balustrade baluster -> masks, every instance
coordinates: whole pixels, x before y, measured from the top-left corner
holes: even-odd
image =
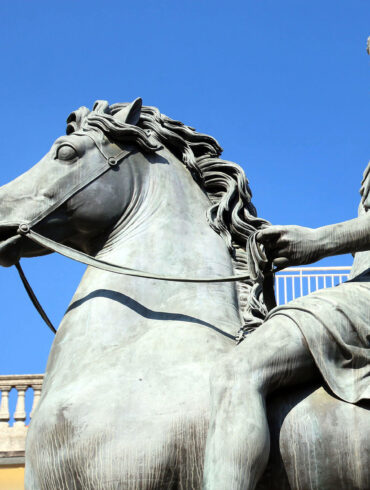
[[[9,413],[9,393],[12,388],[10,385],[6,386],[5,385],[0,387],[1,393],[0,417],[0,428],[8,427],[9,425],[10,414]]]
[[[25,393],[28,387],[27,385],[16,385],[15,387],[18,393],[17,403],[16,405],[16,409],[14,413],[14,426],[17,427],[21,427],[25,425],[26,416],[25,407]]]
[[[30,414],[30,418],[32,418],[35,410],[39,401],[41,394],[41,385],[32,385],[32,388],[34,392],[34,395],[32,409]]]

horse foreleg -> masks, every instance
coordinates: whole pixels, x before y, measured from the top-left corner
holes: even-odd
[[[265,397],[277,388],[309,380],[319,375],[299,329],[289,318],[282,316],[274,316],[223,359],[212,376],[211,383],[212,410],[210,427],[207,440],[204,475],[204,490],[253,490],[265,469],[269,455],[269,430],[266,416]]]

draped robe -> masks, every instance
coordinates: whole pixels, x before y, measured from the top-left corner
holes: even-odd
[[[370,398],[370,238],[369,241],[369,251],[356,253],[351,273],[348,281],[335,287],[319,290],[307,296],[299,298],[285,305],[279,306],[273,309],[268,316],[283,315],[288,317],[297,325],[304,337],[315,362],[329,388],[342,400],[353,403]],[[361,190],[362,199],[359,208],[359,215],[370,212],[370,163],[364,173]]]

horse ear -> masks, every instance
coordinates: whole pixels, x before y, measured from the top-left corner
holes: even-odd
[[[114,115],[114,118],[120,122],[126,124],[136,125],[139,122],[142,105],[142,98],[137,98],[130,104],[123,108]]]

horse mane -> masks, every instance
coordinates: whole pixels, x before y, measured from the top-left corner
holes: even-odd
[[[127,107],[128,103],[118,103],[110,105],[105,101],[96,101],[92,111],[83,106],[70,114],[67,120],[67,135],[79,130],[100,130],[110,139],[124,143],[136,143],[143,151],[152,152],[158,149],[158,145],[153,144],[153,138],[164,145],[188,168],[197,184],[206,192],[211,204],[206,214],[211,228],[220,235],[226,243],[232,259],[234,272],[248,275],[246,247],[247,241],[251,234],[270,225],[268,221],[258,217],[256,210],[251,201],[252,193],[243,169],[235,163],[221,159],[222,148],[213,137],[198,132],[193,128],[170,118],[160,112],[156,107],[142,106],[139,121],[136,126],[119,122],[114,116],[120,110]],[[243,324],[242,331],[252,331],[261,324],[267,313],[260,285],[249,279],[237,283],[239,302],[239,308]]]

